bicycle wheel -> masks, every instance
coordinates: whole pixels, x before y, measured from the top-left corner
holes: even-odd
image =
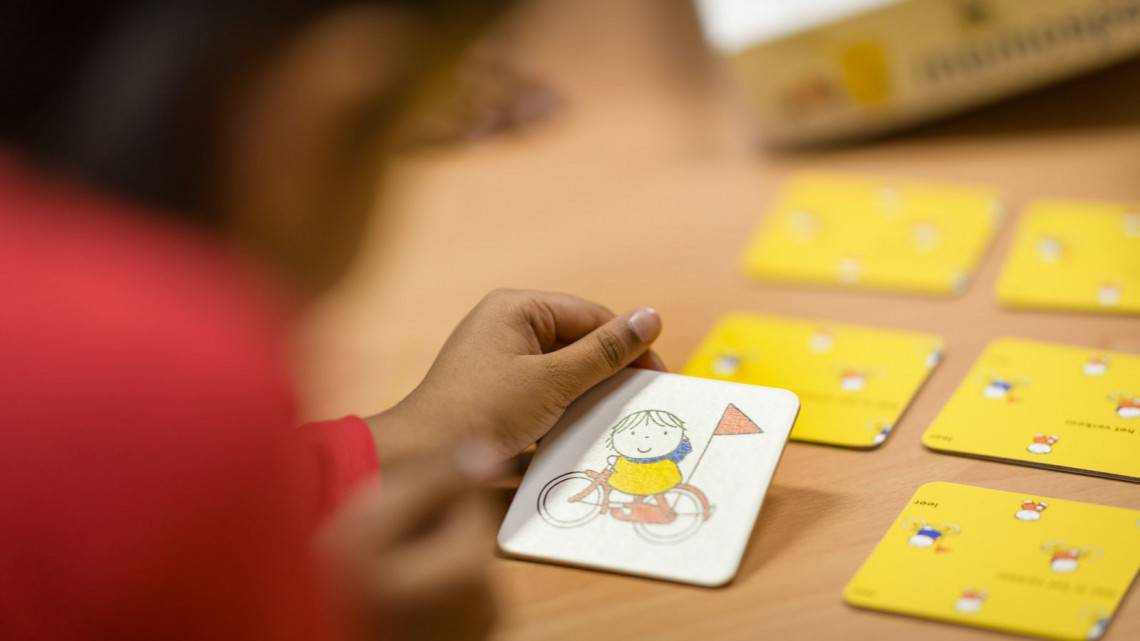
[[[692,491],[678,486],[665,493],[666,500],[676,514],[676,518],[671,523],[636,523],[634,529],[645,540],[655,543],[677,543],[694,534],[701,526],[704,520],[704,514],[701,501]]]
[[[602,485],[594,485],[593,479],[583,472],[575,471],[557,477],[546,484],[541,491],[537,500],[537,506],[540,516],[548,523],[556,527],[569,528],[580,526],[597,517],[604,509]],[[572,499],[588,490],[588,494],[576,500]],[[588,489],[593,485],[593,490]]]

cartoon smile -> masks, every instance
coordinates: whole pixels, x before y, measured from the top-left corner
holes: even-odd
[[[648,448],[636,448],[639,453],[648,453],[652,450],[652,446]]]

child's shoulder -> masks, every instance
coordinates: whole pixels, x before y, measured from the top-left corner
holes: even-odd
[[[154,417],[169,421],[172,414],[190,414],[212,408],[231,417],[238,425],[240,413],[259,411],[291,416],[294,404],[283,340],[284,319],[271,288],[219,249],[199,241],[189,232],[151,223],[128,206],[72,195],[31,192],[9,193],[0,188],[0,208],[11,205],[0,217],[0,268],[20,278],[1,278],[0,351],[14,370],[25,373],[18,383],[0,391],[14,395],[25,387],[48,406],[51,398],[67,398],[78,415],[137,416],[151,410]],[[154,422],[140,428],[153,430]]]

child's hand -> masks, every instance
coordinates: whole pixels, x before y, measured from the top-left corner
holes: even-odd
[[[496,614],[486,567],[494,548],[491,518],[477,487],[497,474],[496,456],[485,448],[468,448],[455,453],[449,450],[411,457],[385,468],[381,482],[352,498],[336,514],[322,533],[321,544],[347,638],[363,641],[376,639],[477,641],[486,638]]]
[[[661,331],[661,321],[656,311],[645,307],[618,317],[600,305],[564,294],[528,291],[496,290],[484,298],[454,330],[422,383],[393,409],[369,419],[382,461],[399,458],[408,453],[475,438],[488,443],[503,458],[516,455],[543,436],[577,397],[630,364],[664,371],[664,364],[648,348]]]

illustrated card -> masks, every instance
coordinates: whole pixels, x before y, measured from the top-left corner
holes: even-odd
[[[708,586],[720,586],[735,576],[769,484],[783,450],[798,409],[798,398],[786,390],[708,380],[631,368],[595,388],[572,405],[561,420],[542,441],[510,507],[498,535],[499,548],[512,555]]]
[[[754,278],[826,285],[909,291],[933,294],[953,294],[963,291],[1004,217],[996,190],[971,186],[908,181],[892,181],[833,174],[805,174],[792,179],[767,214],[765,222],[744,253],[745,271]]]
[[[997,285],[997,296],[1004,305],[1021,308],[1048,308],[1135,314],[1140,312],[1140,205],[1134,204],[1053,200],[1042,200],[1030,204],[1023,213],[1012,247]]]
[[[706,337],[683,370],[685,374],[744,383],[768,385],[791,389],[804,403],[790,438],[797,440],[860,448],[876,447],[885,441],[908,404],[941,358],[942,340],[933,335],[841,324],[734,313],[723,318]]]
[[[1101,638],[1140,568],[1140,511],[941,482],[923,484],[845,589],[843,598],[854,606],[1001,630],[1013,633],[1069,641]]]
[[[1018,339],[1004,338],[990,343],[925,434],[922,443],[935,450],[1140,482],[1140,356]]]

